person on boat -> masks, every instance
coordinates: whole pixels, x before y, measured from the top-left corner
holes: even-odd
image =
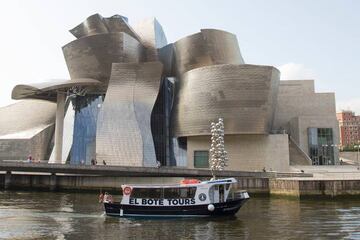
[[[99,203],[103,203],[104,201],[104,194],[101,192],[99,196]]]
[[[108,203],[112,203],[113,201],[112,195],[111,195],[106,192],[105,191],[104,199],[103,197],[103,202]]]
[[[30,154],[27,159],[27,162],[30,163],[33,161],[32,156]]]

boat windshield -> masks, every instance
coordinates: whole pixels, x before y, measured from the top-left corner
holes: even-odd
[[[196,191],[196,187],[183,187],[179,188],[133,188],[130,198],[157,198],[161,199],[162,198],[171,199],[190,198],[194,198],[195,196]]]

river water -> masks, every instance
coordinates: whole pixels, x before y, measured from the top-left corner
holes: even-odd
[[[191,219],[124,219],[104,216],[102,206],[97,203],[98,195],[94,193],[65,193],[0,191],[0,239],[169,239],[173,240],[178,239],[345,239],[360,239],[360,200],[294,200],[259,197],[250,199],[240,210],[235,217],[230,217]]]

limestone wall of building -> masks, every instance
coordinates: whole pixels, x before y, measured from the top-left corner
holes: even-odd
[[[35,160],[45,160],[49,158],[49,151],[51,146],[49,145],[53,136],[54,130],[54,124],[51,124],[36,134],[31,138],[22,138],[4,139],[0,139],[0,160],[26,160],[30,154]]]
[[[297,143],[296,143],[289,138],[289,157],[290,165],[312,165],[312,162],[310,158],[306,152],[306,155],[305,155],[303,150],[298,147]]]
[[[0,160],[26,160],[30,152],[30,143],[31,141],[27,139],[0,139]]]
[[[273,130],[284,129],[288,131],[290,126],[289,123],[293,118],[301,116],[316,116],[321,117],[332,118],[336,119],[335,93],[314,93],[314,80],[290,80],[288,81],[280,81],[277,105],[275,114],[275,118]]]
[[[52,139],[54,134],[55,127],[54,123],[43,130],[38,134],[31,139],[31,144],[30,153],[35,160],[48,160],[52,149],[51,142]]]
[[[272,134],[268,135],[225,135],[225,147],[229,157],[229,166],[225,169],[229,170],[254,171],[261,171],[264,167],[268,170],[280,171],[283,172],[289,171],[289,149],[288,134]],[[210,145],[210,136],[195,136],[187,138],[187,148],[188,168],[194,168],[194,151],[208,150]]]
[[[275,112],[275,118],[273,127],[273,131],[284,130],[291,136],[296,143],[305,153],[309,154],[308,137],[308,128],[332,128],[333,132],[333,138],[334,144],[339,144],[339,132],[338,123],[336,117],[335,93],[316,93],[314,89],[314,80],[288,80],[286,81],[280,81],[276,111]],[[338,151],[336,148],[334,158],[338,160]]]

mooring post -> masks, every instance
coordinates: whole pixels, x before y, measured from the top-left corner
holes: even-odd
[[[9,189],[11,184],[11,171],[6,171],[5,179],[4,184],[4,189]]]
[[[55,191],[57,188],[57,178],[56,173],[51,173],[50,178],[50,185],[49,183],[50,187],[50,191]]]

